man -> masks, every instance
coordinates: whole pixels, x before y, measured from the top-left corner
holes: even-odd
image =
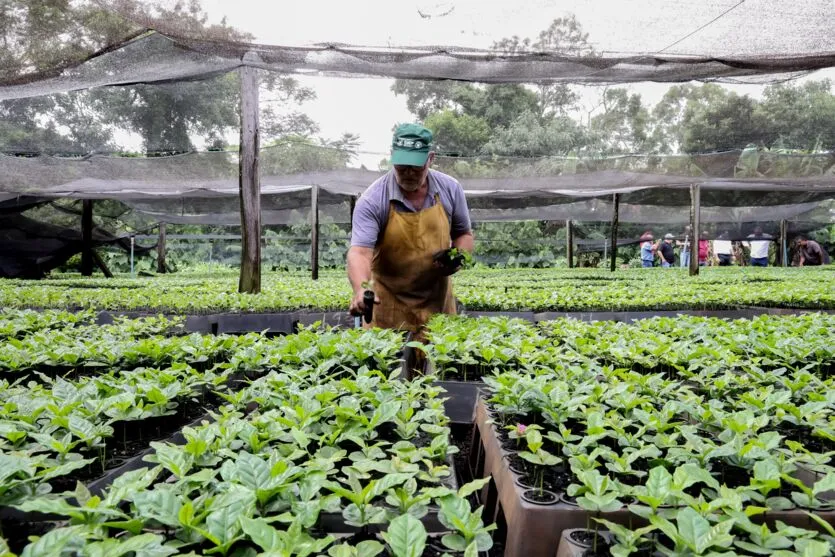
[[[816,241],[809,240],[804,237],[798,237],[797,241],[799,248],[799,252],[800,256],[799,261],[799,266],[815,266],[825,264],[829,262],[829,256]]]
[[[719,266],[730,266],[732,261],[732,243],[728,238],[728,234],[726,231],[721,233],[717,239],[713,241],[713,253],[717,256]]]
[[[663,241],[659,243],[657,250],[661,256],[661,266],[664,268],[669,268],[673,266],[675,259],[673,243],[674,235],[668,232],[665,236]]]
[[[682,268],[686,268],[690,266],[691,243],[694,241],[691,233],[691,228],[689,225],[685,227],[685,234],[683,242],[676,241],[676,245],[681,246],[680,259],[680,265]]]
[[[364,312],[363,293],[371,280],[376,297],[372,326],[419,332],[433,313],[456,313],[449,275],[458,270],[445,267],[436,261],[438,254],[452,247],[472,253],[474,243],[467,203],[461,186],[454,178],[429,168],[435,156],[431,150],[432,132],[418,124],[404,124],[397,127],[393,137],[391,155],[392,170],[374,182],[358,200],[354,212],[351,245],[347,257],[347,273],[354,295],[349,307],[352,315]]]
[[[643,268],[649,268],[653,267],[655,255],[655,247],[652,242],[654,237],[650,231],[646,231],[640,238],[640,254]]]
[[[709,232],[705,230],[702,233],[698,243],[698,249],[697,253],[699,266],[706,266],[711,259],[710,247]]]
[[[751,266],[768,267],[769,246],[770,242],[769,240],[773,238],[772,235],[764,234],[760,226],[755,226],[753,233],[746,238],[752,239],[745,244],[750,248],[750,262]]]

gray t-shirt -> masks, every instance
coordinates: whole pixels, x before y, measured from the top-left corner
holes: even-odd
[[[376,181],[361,195],[356,204],[353,219],[351,245],[372,248],[376,246],[387,223],[390,205],[390,201],[394,201],[393,207],[399,212],[418,212],[405,199],[397,183],[392,169]],[[421,210],[435,206],[436,193],[450,221],[451,238],[454,239],[470,231],[471,227],[469,212],[463,189],[457,180],[443,173],[430,169],[428,177],[428,193]]]

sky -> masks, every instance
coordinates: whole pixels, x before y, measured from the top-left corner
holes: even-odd
[[[765,52],[774,47],[766,40],[768,36],[792,37],[780,43],[802,51],[835,49],[835,38],[831,44],[790,32],[806,19],[835,12],[835,0],[743,0],[535,0],[298,0],[200,0],[212,23],[225,18],[229,25],[252,34],[256,43],[280,45],[308,45],[326,42],[368,46],[399,46],[440,45],[487,49],[497,39],[514,35],[534,38],[555,18],[575,14],[597,52],[628,54],[714,52],[719,55],[731,52]],[[299,107],[319,124],[321,136],[333,139],[348,131],[360,136],[360,155],[356,162],[374,170],[388,151],[393,124],[414,119],[405,106],[405,97],[397,97],[389,90],[394,80],[381,78],[337,78],[305,75],[297,77],[302,84],[314,87],[318,97]],[[641,95],[645,105],[652,106],[659,101],[670,84],[643,83],[624,86]],[[762,33],[748,33],[753,41],[735,42],[740,26],[757,14],[774,11],[774,17],[758,18],[759,24],[768,26]],[[598,102],[602,86],[578,86],[584,113]],[[759,97],[764,87],[759,85],[732,85],[737,93]],[[815,73],[811,78],[832,77],[833,71]]]

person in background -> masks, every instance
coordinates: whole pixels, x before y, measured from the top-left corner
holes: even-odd
[[[674,237],[672,233],[667,233],[662,241],[656,246],[656,251],[661,255],[661,266],[664,268],[669,268],[673,266],[675,259],[673,243]]]
[[[728,231],[723,231],[717,239],[713,241],[713,251],[718,261],[718,266],[730,266],[732,262],[732,243],[729,239]]]
[[[680,265],[682,268],[689,267],[690,263],[691,245],[693,243],[694,239],[691,232],[691,228],[688,224],[685,229],[684,238],[684,242],[677,241],[675,244],[681,248],[680,255]]]
[[[819,243],[804,237],[797,237],[797,243],[799,250],[799,266],[816,266],[829,263],[829,256],[822,248]]]
[[[697,253],[699,266],[706,266],[711,257],[710,250],[710,246],[709,235],[708,231],[703,231],[699,240],[698,245],[698,251]]]
[[[767,267],[768,263],[769,247],[770,241],[773,237],[768,234],[764,234],[760,226],[756,226],[752,234],[748,235],[749,242],[744,243],[750,248],[750,262],[751,266]]]
[[[647,268],[652,268],[655,256],[655,247],[653,244],[653,236],[650,231],[646,231],[640,238],[640,250],[642,267]]]

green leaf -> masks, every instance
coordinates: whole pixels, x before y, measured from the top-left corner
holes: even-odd
[[[672,477],[667,469],[662,466],[658,466],[651,469],[646,484],[647,494],[656,501],[661,501],[660,505],[666,502],[671,493]]]
[[[407,514],[399,517],[391,521],[387,530],[382,535],[392,551],[395,557],[420,557],[423,553],[425,547],[427,536],[426,531],[421,521]]]
[[[69,527],[65,528],[58,528],[47,533],[25,547],[20,557],[62,557],[68,554],[72,555],[80,552],[84,545],[84,539],[78,527]]]
[[[359,543],[356,548],[357,552],[357,557],[374,557],[384,551],[384,545],[377,541],[372,540],[368,540]]]
[[[229,491],[213,502],[212,509],[206,519],[207,530],[223,544],[227,544],[236,539],[240,529],[240,518],[249,513],[254,506],[254,493],[242,487]]]
[[[830,555],[830,551],[831,547],[829,542],[823,541],[805,539],[801,539],[796,542],[795,546],[798,552],[801,557],[824,557]]]
[[[835,472],[828,472],[824,477],[819,480],[814,484],[813,492],[816,496],[824,492],[835,490]]]
[[[176,527],[180,525],[179,519],[179,515],[181,508],[181,503],[179,497],[170,489],[162,487],[157,489],[141,491],[134,495],[134,503],[141,517],[147,519],[153,519],[167,526]]]
[[[256,544],[266,552],[273,551],[277,551],[284,548],[282,536],[278,531],[263,519],[254,519],[246,517],[240,517],[240,524],[245,534]]]
[[[371,498],[376,497],[384,493],[388,490],[403,483],[412,477],[414,474],[406,473],[394,473],[392,474],[388,474],[382,478],[376,481],[371,491]]]
[[[697,513],[694,509],[687,507],[678,512],[676,519],[679,534],[682,539],[692,550],[700,552],[699,548],[699,540],[707,535],[710,530],[710,525],[708,521]]]
[[[160,464],[167,469],[178,478],[182,478],[186,476],[192,467],[194,462],[193,456],[178,446],[157,442],[151,442],[151,447],[155,449],[155,454],[150,457],[146,457],[146,459]]]
[[[734,524],[734,519],[728,519],[714,525],[703,535],[697,539],[697,552],[702,553],[713,546],[728,547],[733,543],[734,537],[729,534]]]
[[[465,551],[467,547],[466,541],[464,537],[458,534],[447,534],[442,537],[442,543],[447,547],[453,550],[458,552]]]

